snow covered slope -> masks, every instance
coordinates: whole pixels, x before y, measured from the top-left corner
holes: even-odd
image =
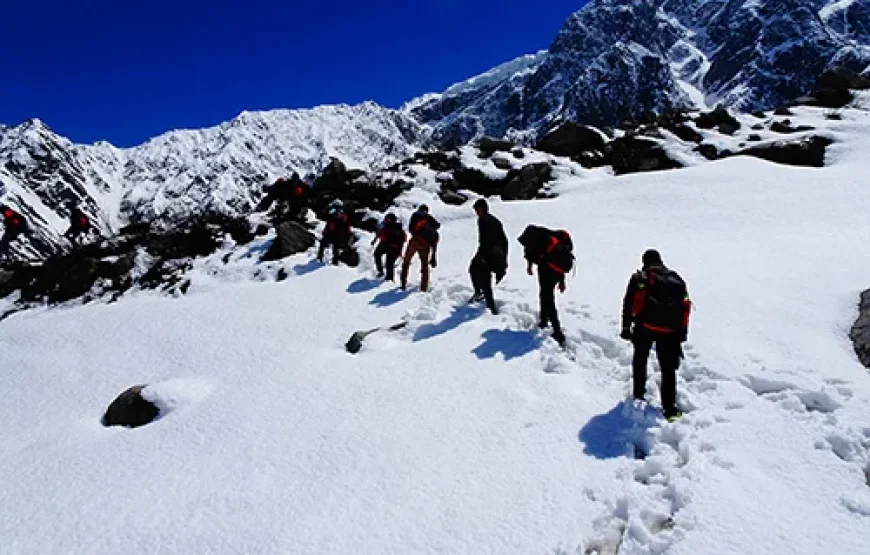
[[[332,156],[355,168],[385,167],[411,155],[425,136],[419,124],[401,114],[369,102],[355,106],[323,106],[308,110],[278,110],[266,112],[246,112],[231,121],[209,129],[173,131],[130,149],[118,149],[107,143],[79,146],[56,134],[36,119],[15,127],[0,127],[0,181],[8,202],[25,212],[46,240],[46,250],[56,246],[56,235],[66,230],[66,200],[78,201],[104,231],[116,230],[122,223],[141,219],[186,217],[204,210],[225,211],[249,210],[259,197],[261,186],[295,171],[303,175],[324,169]]]
[[[743,110],[771,109],[806,93],[820,73],[832,65],[842,65],[858,71],[870,66],[870,3],[826,0],[594,0],[569,18],[546,52],[519,59],[493,71],[454,86],[441,95],[429,95],[408,104],[407,112],[436,127],[436,137],[448,143],[464,142],[481,135],[527,135],[564,118],[594,125],[615,125],[675,106],[712,107],[719,102]]]
[[[795,110],[836,139],[827,169],[790,168],[739,157],[682,170],[616,178],[599,171],[561,175],[558,200],[492,204],[512,238],[511,270],[497,291],[503,314],[494,317],[464,303],[471,293],[465,271],[476,246],[476,223],[470,209],[443,206],[423,189],[411,190],[402,205],[426,199],[445,226],[432,293],[405,292],[370,279],[371,269],[322,267],[303,254],[281,263],[291,277],[280,283],[251,283],[250,276],[278,270],[253,261],[258,245],[222,252],[198,262],[190,292],[179,300],[144,294],[112,304],[19,313],[0,323],[0,386],[5,400],[0,405],[0,536],[5,554],[223,553],[577,553],[758,555],[864,553],[870,539],[870,376],[854,357],[846,336],[859,291],[867,288],[870,187],[870,113],[846,109],[841,121],[827,121],[821,109]],[[667,425],[655,409],[627,405],[631,351],[616,335],[623,287],[650,245],[687,279],[697,307],[678,384],[684,419]],[[529,222],[568,228],[574,236],[579,268],[559,302],[570,345],[566,354],[537,330],[536,278],[527,276],[515,238]],[[152,383],[145,393],[163,408],[163,418],[141,430],[103,429],[98,419],[117,393],[136,383]],[[341,349],[350,332],[404,319],[410,323],[405,331],[373,335],[356,358]],[[656,372],[648,383],[649,399],[657,400]]]

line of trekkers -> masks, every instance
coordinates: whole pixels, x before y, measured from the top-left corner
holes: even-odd
[[[29,226],[25,217],[11,207],[5,204],[0,204],[0,212],[5,230],[0,240],[0,260],[5,260],[9,258],[9,250],[14,241],[29,231]],[[65,205],[69,215],[69,227],[64,236],[73,248],[80,246],[80,241],[92,234],[99,236],[99,233],[93,225],[89,216],[74,202],[70,201]]]

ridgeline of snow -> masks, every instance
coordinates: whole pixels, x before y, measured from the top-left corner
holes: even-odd
[[[411,155],[426,136],[420,125],[400,113],[368,102],[354,106],[323,106],[308,110],[277,110],[266,112],[244,112],[233,120],[208,129],[172,131],[131,149],[118,149],[105,142],[89,145],[76,145],[52,132],[38,119],[0,131],[0,165],[7,169],[0,177],[9,203],[22,209],[49,238],[65,230],[65,200],[77,200],[105,231],[117,230],[120,225],[131,220],[159,218],[171,220],[207,210],[232,212],[249,210],[259,199],[261,188],[278,177],[297,172],[304,175],[321,171],[333,156],[351,167],[366,169],[386,167]]]
[[[791,168],[739,157],[682,170],[615,178],[602,171],[560,171],[557,200],[491,204],[511,238],[510,273],[497,289],[500,317],[469,304],[467,265],[476,248],[476,222],[470,207],[446,207],[423,187],[408,191],[403,207],[425,200],[445,226],[431,294],[418,293],[415,265],[409,293],[374,280],[368,255],[360,270],[320,266],[307,253],[276,263],[255,262],[267,239],[238,250],[231,245],[195,265],[189,294],[177,300],[144,293],[109,304],[23,312],[0,322],[3,402],[0,406],[0,533],[4,553],[323,553],[572,553],[765,555],[865,552],[870,539],[870,374],[858,363],[846,337],[859,292],[868,286],[870,224],[870,113],[844,109],[841,121],[828,121],[821,109],[797,108],[795,117],[836,139],[826,169]],[[677,391],[686,416],[670,425],[654,409],[628,404],[631,348],[617,337],[623,289],[645,248],[655,246],[686,279],[696,306]],[[578,270],[557,302],[570,343],[565,353],[537,328],[537,280],[527,275],[516,238],[529,222],[572,231]],[[144,393],[163,409],[160,420],[139,430],[103,429],[98,420],[115,395],[137,383],[153,384]],[[395,323],[404,317],[410,324],[403,332],[374,334],[355,358],[341,348],[351,331]],[[291,276],[281,284],[251,281],[281,268]],[[658,374],[652,367],[647,397],[658,405]]]
[[[547,51],[512,62],[450,88],[442,94],[411,101],[405,111],[434,127],[434,137],[448,144],[462,143],[484,135],[523,137],[529,140],[565,118],[592,125],[613,126],[674,107],[703,107],[721,104],[745,111],[775,108],[808,92],[821,72],[833,66],[845,66],[860,72],[870,64],[870,5],[866,2],[806,0],[594,0],[569,17]]]

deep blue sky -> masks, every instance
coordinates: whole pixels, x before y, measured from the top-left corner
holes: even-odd
[[[14,125],[29,117],[39,117],[56,131],[79,143],[106,139],[119,146],[131,146],[170,129],[211,126],[247,110],[306,107],[327,103],[355,103],[369,99],[394,108],[420,93],[436,91],[517,56],[546,48],[568,15],[580,8],[586,0],[353,0],[287,1],[83,0],[11,0],[3,3],[0,31],[0,122]]]

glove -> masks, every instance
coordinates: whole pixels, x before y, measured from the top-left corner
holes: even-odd
[[[437,260],[435,256],[432,256],[430,260],[430,266],[433,268],[437,268]]]
[[[503,280],[506,275],[506,271],[500,271],[495,274],[496,282],[496,284],[498,284]]]
[[[566,290],[566,285],[564,281],[560,282],[559,281],[558,288],[560,292],[560,293],[564,293]]]
[[[625,327],[627,328],[623,328],[620,334],[621,338],[627,341],[631,341],[633,337],[632,338],[632,333],[631,328]]]
[[[534,274],[533,269],[531,264],[529,264],[527,268],[527,271],[528,275],[533,276]]]
[[[688,333],[687,329],[683,329],[680,336],[680,342],[683,343],[687,341]]]

